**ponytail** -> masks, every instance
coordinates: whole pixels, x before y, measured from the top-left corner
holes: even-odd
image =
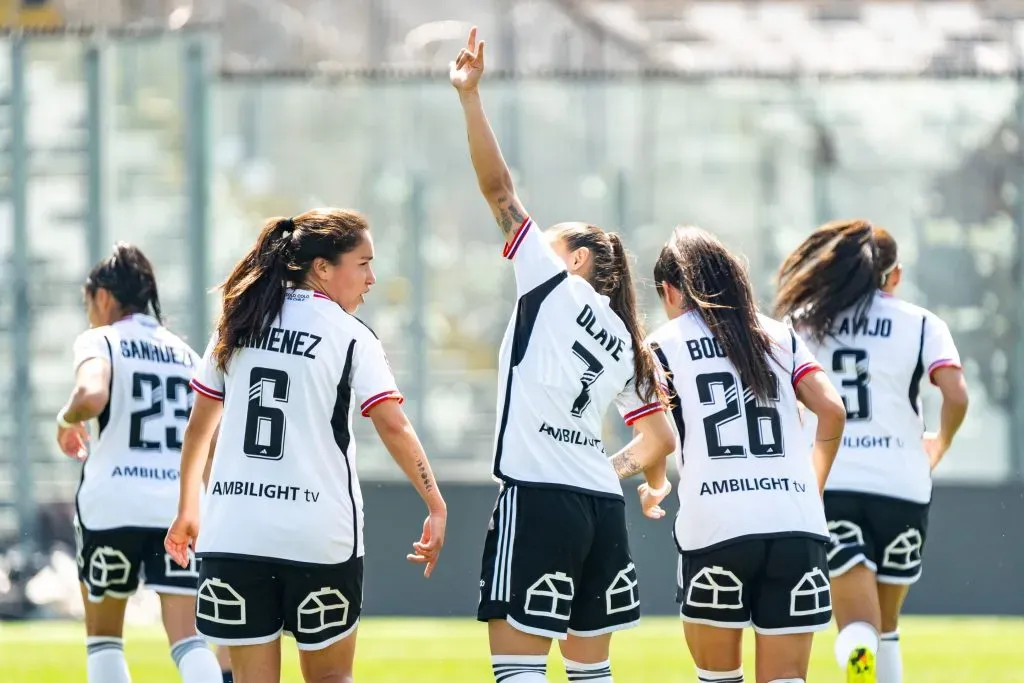
[[[655,368],[653,354],[645,342],[645,333],[637,312],[637,300],[627,254],[618,234],[610,231],[607,236],[611,245],[612,268],[618,275],[608,293],[611,308],[625,324],[631,337],[633,349],[634,383],[637,396],[647,404],[659,399],[658,384],[655,378]]]
[[[661,294],[666,283],[681,291],[685,306],[694,308],[737,371],[742,384],[751,391],[762,406],[777,395],[777,378],[772,371],[769,360],[776,360],[773,340],[761,324],[749,277],[741,263],[710,233],[695,227],[679,227],[662,250],[654,268],[655,283]]]
[[[112,255],[92,268],[86,279],[85,288],[91,297],[100,288],[106,289],[119,304],[124,314],[129,315],[135,313],[151,313],[159,322],[163,322],[155,274],[151,263],[138,247],[126,242],[117,242]]]
[[[266,221],[254,246],[237,264],[221,286],[223,293],[223,308],[217,327],[218,338],[213,353],[217,366],[224,371],[233,352],[249,338],[258,338],[266,333],[283,308],[289,277],[289,248],[294,225],[291,218],[274,218]]]

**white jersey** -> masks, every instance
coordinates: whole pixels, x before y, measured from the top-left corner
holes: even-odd
[[[943,366],[961,367],[959,355],[947,325],[931,312],[879,291],[865,316],[858,324],[851,312],[839,316],[831,335],[820,345],[808,340],[809,346],[842,396],[847,412],[847,420],[841,447],[830,473],[826,486],[827,490],[869,493],[921,503],[930,502],[932,485],[929,461],[921,443],[924,429],[919,392],[921,379]],[[808,422],[808,429],[815,429],[814,419]]]
[[[760,315],[761,324],[774,341],[775,359],[770,362],[778,384],[769,406],[759,406],[751,393],[739,383],[738,374],[697,312],[690,311],[664,324],[648,337],[664,371],[681,448],[677,449],[680,509],[673,528],[680,551],[698,551],[748,537],[794,535],[828,539],[829,535],[811,457],[811,446],[804,438],[795,387],[809,373],[821,370],[802,341],[784,324]]]
[[[621,485],[602,443],[602,421],[609,406],[614,402],[627,425],[646,415],[662,410],[661,403],[641,401],[633,387],[633,343],[624,322],[611,309],[608,298],[598,294],[586,280],[568,273],[564,262],[554,253],[545,234],[528,218],[503,252],[513,263],[519,299],[500,346],[495,449],[492,474],[499,481],[561,487],[604,496],[622,497]]]
[[[109,361],[111,368],[109,399],[106,407],[97,419],[76,499],[77,514],[82,526],[92,531],[124,527],[167,529],[174,519],[178,502],[180,457],[183,434],[194,398],[189,384],[199,359],[197,354],[184,342],[149,315],[134,314],[110,325],[90,329],[79,335],[74,344],[74,368],[94,357]]]
[[[268,559],[317,564],[338,564],[363,554],[363,501],[356,473],[356,452],[352,420],[357,406],[362,416],[383,400],[402,400],[379,339],[368,327],[321,293],[307,290],[289,290],[280,316],[263,337],[245,340],[229,361],[226,373],[218,368],[211,354],[217,335],[211,340],[192,387],[207,397],[225,402],[203,514],[196,555]]]

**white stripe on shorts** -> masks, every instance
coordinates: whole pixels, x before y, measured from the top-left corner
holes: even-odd
[[[506,601],[510,600],[511,565],[515,532],[517,487],[511,486],[506,491],[499,502],[498,511],[498,533],[497,554],[494,565],[494,573],[492,577],[491,600],[498,601]]]

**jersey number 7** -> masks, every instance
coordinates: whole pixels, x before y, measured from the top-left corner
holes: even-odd
[[[590,387],[604,373],[604,365],[577,340],[572,347],[574,355],[585,363],[586,368],[580,379],[582,386],[581,391],[572,405],[571,413],[573,417],[581,417],[584,412],[591,402]]]

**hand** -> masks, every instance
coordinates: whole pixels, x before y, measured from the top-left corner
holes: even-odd
[[[444,542],[446,523],[446,512],[430,514],[424,522],[422,535],[419,541],[413,543],[413,553],[407,554],[407,560],[414,563],[425,564],[424,577],[429,578],[432,573]]]
[[[939,437],[938,433],[926,432],[923,436],[923,447],[928,456],[930,467],[933,471],[949,447],[949,444]]]
[[[179,513],[168,530],[164,542],[165,549],[170,557],[182,568],[188,568],[190,564],[189,549],[194,552],[199,532],[199,523],[196,515]]]
[[[645,482],[638,486],[638,491],[644,515],[652,519],[662,519],[666,514],[665,510],[660,507],[660,503],[668,496],[672,489],[671,483],[666,479],[664,486],[659,490],[651,489],[649,485]]]
[[[466,47],[461,50],[455,61],[450,63],[450,80],[452,84],[459,92],[466,93],[474,91],[477,87],[484,70],[484,41],[476,42],[477,28],[473,27],[469,34]]]
[[[62,452],[68,457],[80,462],[85,461],[88,456],[87,443],[89,439],[88,431],[83,423],[72,424],[69,428],[58,425],[57,430],[57,441]]]

